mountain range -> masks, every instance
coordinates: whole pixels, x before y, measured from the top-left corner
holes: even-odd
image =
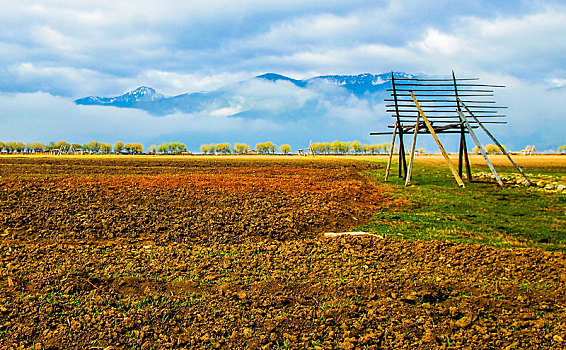
[[[376,75],[368,73],[356,75],[334,75],[318,76],[304,80],[299,80],[274,73],[267,73],[250,79],[227,85],[212,91],[187,93],[174,96],[166,96],[157,92],[151,87],[143,86],[119,96],[111,97],[91,96],[74,100],[77,105],[92,105],[142,109],[155,116],[163,116],[175,113],[196,113],[216,115],[247,117],[280,117],[285,116],[294,120],[308,113],[316,113],[326,101],[342,103],[350,98],[376,103],[382,102],[387,90],[391,85],[388,80],[391,76],[391,72]],[[395,77],[412,77],[415,75],[395,72]]]

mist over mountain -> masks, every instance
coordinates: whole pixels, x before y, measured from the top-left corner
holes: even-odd
[[[309,114],[320,114],[327,110],[328,103],[338,101],[339,105],[352,97],[370,103],[381,103],[386,94],[386,89],[392,85],[388,81],[392,73],[385,73],[377,75],[368,73],[356,75],[333,75],[319,76],[303,80],[299,80],[274,73],[267,73],[250,79],[227,85],[213,91],[187,93],[174,96],[164,96],[150,87],[143,86],[119,96],[111,97],[92,96],[78,99],[74,102],[79,105],[92,105],[142,109],[155,116],[163,116],[175,113],[196,113],[229,116],[252,117],[284,117],[291,120],[297,119]],[[414,75],[403,73],[394,73],[396,77],[409,77]]]

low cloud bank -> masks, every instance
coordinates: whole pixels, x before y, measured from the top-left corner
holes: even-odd
[[[78,106],[71,99],[40,92],[32,93],[0,93],[0,141],[45,142],[64,140],[83,143],[92,140],[109,143],[118,141],[139,142],[147,146],[163,142],[182,141],[193,151],[198,151],[201,143],[244,142],[253,146],[258,142],[271,141],[278,144],[289,143],[295,148],[305,147],[310,141],[355,140],[365,143],[379,143],[390,142],[390,136],[369,136],[370,131],[385,131],[392,120],[385,112],[385,105],[379,98],[368,99],[356,97],[341,87],[321,84],[304,89],[287,82],[276,82],[252,80],[229,87],[231,98],[218,103],[202,113],[173,113],[159,118],[141,110],[98,106]],[[492,76],[486,80],[500,82],[509,86],[497,92],[496,98],[499,104],[511,107],[506,112],[509,125],[489,125],[493,133],[511,150],[520,150],[526,145],[534,144],[541,150],[555,149],[566,142],[564,138],[565,122],[559,111],[563,90],[549,88],[543,83],[535,85],[505,76]],[[418,141],[419,147],[424,147],[427,151],[436,152],[437,148],[430,136],[421,136]],[[457,137],[444,136],[443,140],[449,150],[456,151],[458,142]],[[484,144],[492,142],[482,135],[481,139]]]

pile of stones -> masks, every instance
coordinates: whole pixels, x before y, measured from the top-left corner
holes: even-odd
[[[566,179],[548,175],[536,174],[527,174],[533,183],[529,183],[521,174],[499,174],[502,181],[507,185],[531,187],[542,190],[554,192],[559,192],[566,193]],[[495,177],[492,173],[480,172],[472,175],[475,180],[495,180]]]

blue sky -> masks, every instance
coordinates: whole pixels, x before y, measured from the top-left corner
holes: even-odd
[[[299,79],[329,74],[381,73],[391,71],[446,75],[453,69],[460,75],[479,76],[483,81],[503,83],[508,87],[497,95],[498,101],[509,106],[509,127],[495,130],[514,149],[534,142],[545,150],[566,143],[565,107],[561,104],[566,96],[566,7],[563,1],[302,1],[175,1],[31,1],[3,1],[0,16],[0,140],[44,141],[79,138],[82,143],[94,138],[110,143],[121,137],[148,143],[170,135],[180,138],[220,142],[205,116],[172,116],[159,119],[140,111],[78,107],[72,104],[73,99],[90,95],[117,95],[142,85],[148,85],[167,95],[213,89],[267,72],[275,72]],[[275,138],[275,132],[288,133],[287,127],[256,119],[254,134],[246,133],[245,142],[259,142],[263,136]],[[225,129],[217,135],[237,134],[250,128],[242,121],[224,119],[215,124]],[[348,137],[359,131],[361,141],[372,142],[360,125]]]

